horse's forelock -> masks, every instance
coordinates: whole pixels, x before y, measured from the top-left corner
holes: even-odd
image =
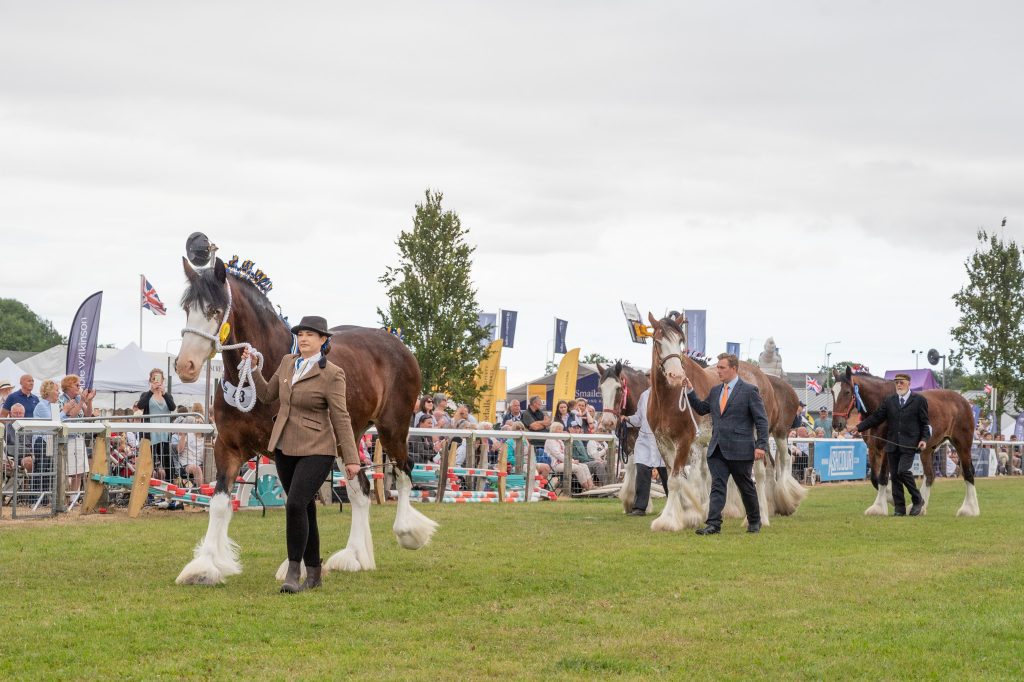
[[[187,311],[196,305],[208,315],[212,310],[224,310],[227,305],[227,296],[224,284],[218,281],[213,269],[205,269],[197,271],[198,276],[192,279],[182,295],[181,306]]]

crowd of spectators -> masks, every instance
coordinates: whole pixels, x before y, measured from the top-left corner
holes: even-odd
[[[595,408],[582,398],[573,402],[559,401],[552,412],[545,411],[541,397],[533,396],[524,407],[519,400],[509,400],[503,412],[497,415],[494,422],[477,422],[468,405],[460,403],[449,409],[448,398],[442,393],[420,396],[410,425],[415,428],[435,430],[438,434],[410,436],[409,452],[414,462],[438,462],[442,451],[456,444],[455,466],[466,466],[468,440],[458,435],[444,435],[446,430],[529,432],[537,435],[526,440],[533,450],[538,473],[548,479],[554,472],[563,476],[566,467],[582,489],[588,490],[600,483],[605,471],[607,443],[593,441],[573,440],[572,452],[565,452],[569,442],[549,437],[551,433],[590,434],[599,432]],[[509,471],[516,465],[516,438],[498,438],[481,436],[473,439],[480,453],[485,453],[488,467],[496,466],[504,450]]]

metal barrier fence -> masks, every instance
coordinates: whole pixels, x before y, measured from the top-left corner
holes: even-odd
[[[39,420],[18,419],[6,426],[0,478],[0,516],[4,506],[10,506],[12,518],[44,517],[70,510],[81,503],[90,474],[90,465],[98,448],[104,460],[104,471],[122,479],[130,480],[135,474],[135,454],[124,447],[129,433],[205,435],[214,434],[214,426],[206,424],[163,423],[87,420],[68,420],[62,423]],[[159,454],[154,459],[158,476],[179,479],[185,476],[178,454],[169,446],[173,439],[168,435],[167,446],[153,449]],[[113,504],[126,504],[129,490],[124,486],[113,486],[109,492]],[[148,481],[151,472],[146,471],[145,477]]]

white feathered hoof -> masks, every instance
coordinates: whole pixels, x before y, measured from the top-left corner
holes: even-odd
[[[964,501],[962,505],[958,510],[956,514],[957,517],[975,517],[980,516],[980,508],[978,502],[976,490],[975,486],[971,483],[967,483],[967,489]]]
[[[185,566],[175,581],[177,585],[213,585],[224,584],[226,576],[214,563],[210,555],[199,555]]]
[[[337,571],[352,572],[357,572],[365,570],[373,570],[374,567],[369,564],[368,558],[364,556],[361,559],[358,551],[350,547],[346,548],[333,554],[323,565],[325,572]]]
[[[276,573],[276,580],[280,582],[284,581],[287,575],[288,564],[289,562],[287,558],[286,558],[279,567]],[[300,563],[300,581],[304,581],[306,577],[306,568],[303,560]]]
[[[865,516],[887,516],[887,512],[886,508],[874,504],[866,509],[864,513]]]
[[[683,530],[684,526],[681,518],[667,517],[664,513],[652,521],[650,528],[654,532],[677,532]]]
[[[419,549],[428,544],[438,527],[437,523],[424,515],[407,503],[405,507],[400,502],[393,528],[394,533],[399,545],[406,549],[414,550]]]

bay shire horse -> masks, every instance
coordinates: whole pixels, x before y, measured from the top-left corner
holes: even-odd
[[[960,516],[979,516],[980,512],[974,480],[974,470],[971,452],[973,441],[973,415],[969,402],[956,392],[942,389],[932,389],[919,392],[927,400],[931,435],[924,450],[920,454],[925,480],[922,492],[924,503],[922,514],[927,512],[930,494],[934,479],[934,450],[944,442],[949,441],[957,452],[966,485],[965,499],[955,515]],[[844,375],[833,370],[835,382],[834,389],[833,429],[845,429],[848,422],[854,423],[852,417],[856,414],[858,420],[876,410],[886,397],[895,393],[895,383],[864,373],[853,374],[848,366]],[[884,423],[863,435],[868,445],[872,484],[878,489],[875,502],[865,511],[865,515],[888,515],[887,490],[889,474],[884,451],[888,426]]]
[[[329,360],[345,370],[347,379],[347,405],[356,439],[372,424],[376,425],[383,447],[394,462],[399,498],[393,530],[402,548],[417,549],[427,544],[438,525],[410,506],[411,465],[407,449],[410,410],[419,394],[421,375],[416,359],[398,338],[384,330],[353,327],[333,327]],[[214,340],[226,320],[229,327],[225,345],[247,342],[264,355],[260,370],[268,380],[292,346],[292,335],[261,290],[245,279],[229,274],[219,257],[211,268],[196,270],[183,258],[188,285],[181,302],[188,319],[175,369],[185,383],[197,380],[203,362],[215,354]],[[227,537],[232,511],[230,495],[241,465],[255,454],[265,452],[278,406],[257,401],[247,413],[227,403],[223,390],[215,396],[215,411],[219,434],[214,447],[217,475],[207,533],[176,580],[180,584],[216,584],[241,572],[237,545]],[[352,525],[347,546],[324,562],[325,571],[337,570],[354,571],[375,569],[369,518],[369,485],[361,472],[358,485],[350,482],[348,490],[352,506]],[[242,349],[223,350],[224,381],[237,387]]]
[[[706,517],[703,507],[697,417],[682,392],[683,379],[687,376],[686,363],[698,368],[696,372],[690,369],[690,377],[695,385],[705,381],[698,365],[685,355],[686,335],[680,324],[684,317],[667,317],[659,321],[649,314],[649,320],[653,329],[653,343],[647,418],[669,473],[667,500],[661,514],[651,523],[651,531],[679,531],[685,528],[698,528]],[[632,507],[635,487],[630,494],[625,481],[619,497],[628,508]],[[613,390],[613,380],[609,376],[603,384],[603,400],[614,405],[614,396],[609,400],[606,396]],[[629,391],[642,390],[638,381]],[[626,476],[630,476],[629,469],[636,466],[631,461]],[[698,466],[687,467],[691,460]],[[635,414],[635,402],[631,408]],[[601,417],[607,419],[607,412]]]

